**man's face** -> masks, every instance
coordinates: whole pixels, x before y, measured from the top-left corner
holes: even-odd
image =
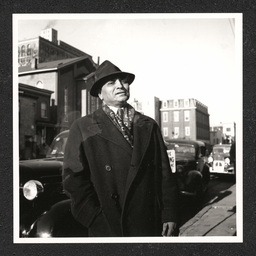
[[[126,79],[115,78],[115,79],[109,81],[102,86],[101,90],[102,91],[98,94],[100,99],[102,99],[104,103],[110,106],[118,107],[122,107],[127,100],[128,100],[130,96],[129,89],[129,85]]]

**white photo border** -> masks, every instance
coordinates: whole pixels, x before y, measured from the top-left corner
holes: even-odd
[[[18,22],[22,20],[49,19],[55,20],[62,19],[68,20],[91,19],[104,19],[111,16],[112,19],[134,19],[132,18],[151,19],[165,18],[172,19],[188,19],[199,18],[203,19],[212,18],[235,18],[236,52],[237,86],[243,90],[242,82],[242,46],[242,13],[209,13],[202,14],[198,13],[180,14],[99,14],[38,14],[27,14],[13,14],[12,18],[13,24],[12,28],[13,30],[13,196],[13,242],[16,243],[100,243],[214,243],[239,243],[243,242],[243,168],[243,121],[242,98],[242,92],[240,96],[239,103],[241,106],[241,110],[238,114],[240,118],[240,122],[236,124],[237,152],[236,150],[237,160],[237,169],[242,171],[237,172],[236,185],[236,200],[237,205],[236,212],[237,235],[233,237],[220,236],[208,237],[155,237],[128,237],[120,238],[116,237],[110,238],[37,238],[20,238],[19,235],[19,142],[19,122],[18,105],[19,107],[18,90],[18,53],[16,49],[18,48]]]

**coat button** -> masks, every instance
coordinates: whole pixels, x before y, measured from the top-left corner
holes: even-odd
[[[111,198],[115,200],[118,200],[119,199],[119,195],[115,192],[111,194]]]
[[[112,169],[110,165],[105,165],[105,170],[107,171],[111,171],[111,169]]]

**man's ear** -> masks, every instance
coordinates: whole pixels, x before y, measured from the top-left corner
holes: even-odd
[[[99,91],[98,96],[100,99],[101,100],[103,100],[101,92],[100,93]]]

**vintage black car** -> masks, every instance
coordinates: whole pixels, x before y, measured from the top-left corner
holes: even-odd
[[[172,171],[176,173],[177,177],[180,194],[186,196],[190,196],[196,199],[201,198],[204,193],[207,189],[208,184],[210,180],[210,168],[208,163],[207,148],[205,143],[201,141],[188,140],[182,139],[170,139],[165,141],[170,162],[172,169]]]
[[[50,148],[47,153],[46,158],[42,159],[20,161],[20,237],[39,237],[43,238],[56,237],[86,237],[88,234],[87,229],[73,219],[70,206],[71,201],[64,193],[62,185],[62,170],[64,151],[68,134],[68,130],[56,136],[52,143]],[[204,143],[197,141],[175,140],[166,140],[167,152],[170,157],[171,164],[173,164],[173,156],[169,154],[175,150],[175,163],[176,167],[173,171],[177,173],[179,187],[181,195],[186,195],[198,197],[204,192],[209,181],[209,169],[204,158],[208,159],[205,154],[206,150]]]
[[[47,153],[46,158],[20,161],[19,168],[20,200],[20,237],[42,237],[63,236],[78,235],[85,236],[87,231],[79,224],[74,220],[70,211],[70,201],[64,193],[62,185],[62,170],[64,151],[68,134],[68,131],[64,131],[55,137]],[[63,225],[63,221],[65,221],[65,225]]]

